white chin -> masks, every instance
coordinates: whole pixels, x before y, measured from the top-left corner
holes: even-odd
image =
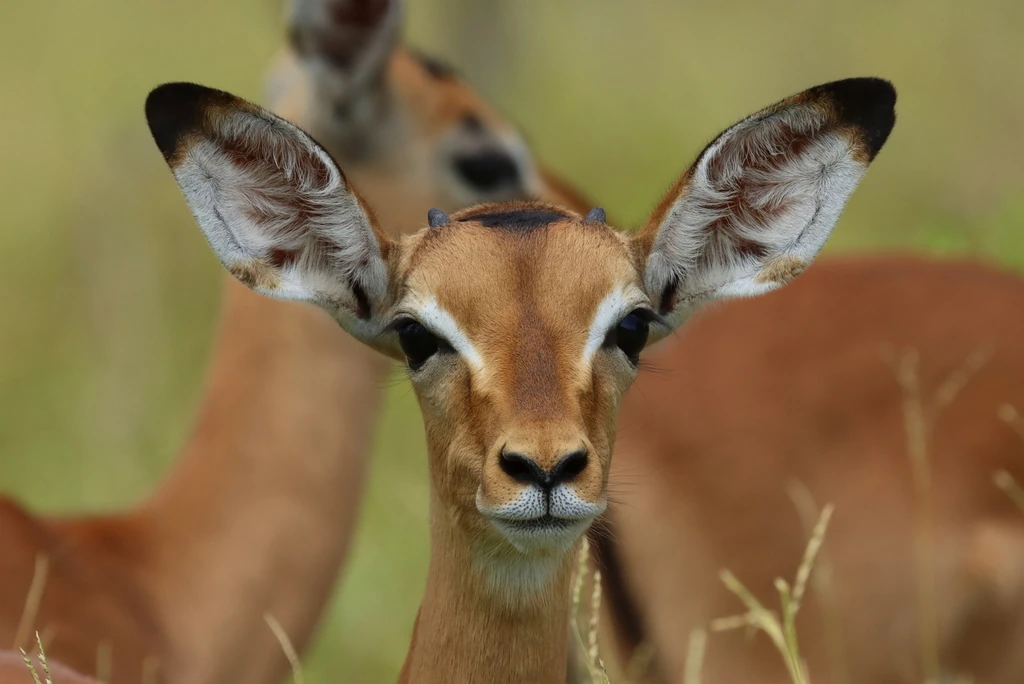
[[[565,552],[577,541],[591,523],[592,519],[574,520],[556,519],[525,521],[492,518],[491,523],[508,541],[519,552],[529,555],[546,556]]]

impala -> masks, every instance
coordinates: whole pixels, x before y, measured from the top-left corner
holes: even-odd
[[[811,597],[796,624],[812,682],[919,684],[927,678],[1005,684],[1024,681],[1021,616],[1024,604],[1024,514],[992,480],[998,471],[1007,471],[1024,484],[1024,424],[1008,425],[1006,404],[1024,412],[1024,321],[1017,313],[1024,301],[1024,282],[1018,277],[968,261],[938,261],[908,256],[824,258],[792,285],[755,301],[735,301],[706,312],[683,333],[648,356],[657,373],[641,374],[620,411],[621,431],[613,475],[631,483],[615,493],[621,505],[610,511],[611,534],[597,538],[611,611],[606,621],[618,646],[604,655],[625,664],[645,641],[657,654],[646,681],[682,682],[688,634],[717,618],[742,612],[744,606],[720,583],[719,570],[727,567],[767,605],[777,605],[774,577],[792,577],[807,540],[790,491],[803,487],[818,505],[835,504],[819,570],[828,571],[830,587]],[[710,684],[740,683],[781,684],[792,680],[766,639],[735,632],[710,634],[702,679]],[[917,449],[923,435],[930,467],[924,483],[918,480]]]
[[[451,214],[432,209],[428,228],[400,239],[389,238],[369,205],[322,147],[295,125],[230,94],[191,84],[167,84],[151,92],[145,108],[151,131],[215,254],[238,281],[266,296],[316,304],[355,339],[406,364],[423,414],[429,455],[431,552],[427,584],[401,680],[415,682],[563,682],[566,675],[570,571],[577,542],[592,521],[604,511],[618,401],[635,376],[641,352],[710,301],[767,293],[799,275],[822,247],[843,207],[894,125],[895,91],[880,79],[851,79],[818,86],[758,112],[721,133],[678,180],[635,237],[611,229],[600,208],[583,215],[545,202],[489,203]]]

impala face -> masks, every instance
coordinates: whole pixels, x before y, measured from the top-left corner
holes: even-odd
[[[477,540],[498,535],[521,552],[542,555],[567,549],[606,505],[606,488],[618,401],[635,375],[640,352],[646,344],[650,325],[657,320],[624,236],[604,224],[552,206],[525,204],[486,205],[461,212],[403,243],[402,295],[390,316],[420,400],[431,442],[443,446],[431,455],[436,490]]]
[[[407,365],[424,416],[430,456],[434,526],[449,528],[478,559],[561,558],[604,507],[617,403],[634,376],[641,351],[709,300],[761,294],[784,284],[804,270],[825,242],[845,203],[894,125],[895,91],[879,79],[850,79],[812,88],[746,118],[719,135],[672,188],[641,232],[633,237],[611,229],[598,208],[585,217],[542,203],[486,204],[448,216],[437,210],[428,212],[429,227],[398,242],[390,240],[330,156],[302,130],[230,94],[190,84],[167,84],[150,93],[146,113],[154,136],[215,253],[239,280],[264,295],[313,302],[331,313],[347,332]]]
[[[291,4],[291,45],[277,57],[268,84],[269,97],[277,110],[309,121],[327,149],[346,161],[373,165],[390,184],[413,189],[450,210],[479,203],[531,198],[540,194],[544,183],[524,141],[512,125],[462,81],[458,74],[446,63],[399,44],[403,2],[315,2],[300,0]]]
[[[540,191],[542,183],[529,149],[517,130],[471,89],[445,64],[419,53],[401,49],[395,53],[389,66],[389,75],[396,103],[406,118],[420,129],[416,139],[430,150],[427,156],[428,169],[441,196],[449,197],[450,207],[462,207],[483,202],[505,201],[535,197]]]

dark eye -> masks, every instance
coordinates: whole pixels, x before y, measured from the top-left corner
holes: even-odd
[[[432,356],[438,351],[441,345],[440,339],[417,322],[412,320],[401,323],[398,329],[399,342],[411,370],[417,370]]]
[[[489,192],[512,186],[517,186],[520,180],[518,165],[508,154],[500,151],[486,151],[475,154],[454,157],[453,164],[456,173],[469,185],[480,192]]]
[[[638,308],[626,316],[619,322],[618,326],[611,331],[606,341],[607,344],[613,344],[619,348],[634,365],[638,363],[640,353],[646,345],[649,333],[649,312]]]

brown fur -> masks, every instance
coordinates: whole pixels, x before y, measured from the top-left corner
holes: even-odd
[[[542,469],[549,469],[565,454],[583,446],[591,457],[588,465],[573,481],[573,489],[583,501],[604,503],[618,398],[631,381],[634,369],[619,356],[596,356],[589,371],[581,372],[583,351],[597,306],[607,293],[629,284],[639,290],[639,276],[624,238],[609,228],[572,215],[528,231],[508,231],[480,224],[480,218],[556,210],[545,204],[512,204],[483,206],[453,215],[450,224],[411,236],[392,249],[405,253],[393,278],[402,281],[402,301],[393,305],[402,313],[406,302],[433,300],[452,316],[484,360],[479,369],[464,360],[438,358],[412,379],[424,414],[431,473],[431,558],[427,584],[401,681],[416,682],[564,682],[566,674],[569,583],[574,553],[564,551],[535,557],[515,550],[478,510],[477,499],[494,506],[514,501],[524,487],[497,466],[504,448],[529,455]],[[539,583],[506,587],[493,575],[489,565],[534,566],[551,558],[556,565]]]
[[[807,268],[807,264],[799,259],[791,257],[784,257],[771,262],[758,276],[759,282],[772,282],[782,284],[786,283],[802,273]]]
[[[432,501],[431,529],[432,551],[427,581],[408,655],[398,680],[402,684],[417,684],[423,682],[464,682],[564,684],[568,654],[569,586],[573,564],[571,552],[547,585],[527,599],[511,604],[495,597],[493,588],[472,570],[475,559],[465,554],[463,532],[453,529],[444,512]]]
[[[275,271],[264,264],[256,262],[248,262],[234,265],[229,268],[229,272],[242,283],[251,288],[265,290],[275,290],[279,285],[279,279]]]
[[[647,356],[656,373],[642,373],[623,405],[613,475],[631,483],[616,493],[622,504],[613,511],[615,545],[629,589],[667,681],[680,681],[689,630],[743,609],[716,576],[727,567],[767,605],[776,605],[774,577],[792,578],[807,538],[787,490],[791,482],[803,482],[819,506],[832,502],[837,508],[823,551],[831,570],[848,682],[921,682],[917,658],[914,494],[899,387],[890,357],[909,348],[920,355],[920,381],[926,398],[975,351],[988,348],[993,355],[935,421],[929,444],[932,462],[939,645],[945,672],[972,672],[977,680],[997,684],[1022,681],[1024,666],[1019,650],[1024,588],[1024,516],[992,482],[993,472],[1003,468],[1024,483],[1024,443],[996,415],[1003,403],[1024,406],[1024,322],[1012,313],[1024,302],[1024,281],[977,264],[896,257],[825,260],[785,289],[759,299],[731,302],[706,311],[675,339]],[[703,682],[788,682],[780,658],[760,635],[751,641],[737,633],[711,634]],[[834,682],[828,640],[830,625],[814,592],[796,625],[813,682]]]
[[[473,396],[453,406],[452,419],[464,413],[466,406],[486,405],[494,415],[479,424],[459,420],[453,431],[472,441],[462,449],[469,454],[496,454],[503,442],[512,451],[531,454],[540,467],[548,470],[563,455],[586,443],[602,469],[607,467],[610,443],[607,423],[611,406],[601,397],[589,399],[604,384],[620,385],[603,376],[614,371],[596,365],[592,376],[580,376],[578,369],[591,322],[600,300],[618,284],[633,282],[639,290],[638,278],[621,238],[607,227],[598,229],[577,217],[526,233],[512,233],[486,228],[470,222],[432,230],[416,245],[410,274],[403,276],[404,290],[433,298],[456,319],[469,338],[481,341],[480,353],[488,360],[480,377],[469,381]],[[579,493],[599,498],[605,477],[596,469],[590,485],[574,485]],[[564,293],[565,299],[544,296],[553,291]],[[563,257],[570,253],[577,257],[568,265]],[[459,222],[464,214],[455,214],[452,221]],[[475,509],[473,498],[465,503]]]

